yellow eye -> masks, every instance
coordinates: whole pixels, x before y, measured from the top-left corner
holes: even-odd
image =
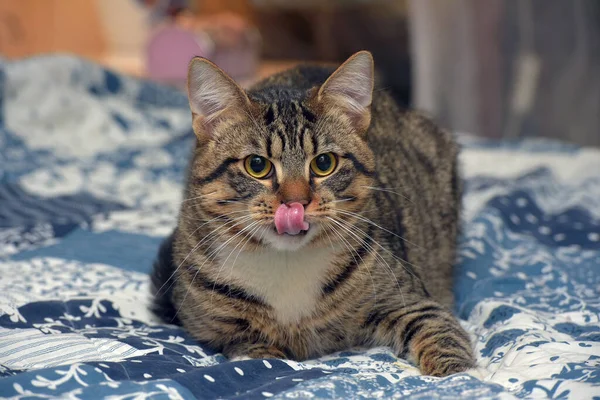
[[[313,173],[318,176],[322,177],[330,175],[335,169],[337,164],[337,160],[336,156],[332,153],[323,153],[314,158],[311,162],[310,166]]]
[[[266,178],[272,170],[272,163],[267,159],[263,157],[256,155],[249,155],[245,160],[244,165],[246,170],[249,175],[255,178],[260,179]]]

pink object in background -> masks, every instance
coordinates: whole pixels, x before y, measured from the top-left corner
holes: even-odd
[[[251,79],[258,69],[260,37],[254,29],[248,29],[239,35],[228,35],[213,28],[207,30],[184,27],[173,23],[160,27],[150,38],[147,49],[147,73],[151,79],[181,87],[186,84],[188,64],[193,57],[200,56],[207,58],[220,67],[234,79],[240,82]]]
[[[246,80],[252,79],[258,70],[259,62],[259,54],[260,38],[257,31],[253,29],[248,29],[243,36],[234,41],[222,39],[224,40],[215,39],[215,44],[211,56],[208,58],[221,68],[235,80],[239,83],[243,84]]]
[[[160,82],[169,83],[177,85],[185,84],[187,77],[187,70],[189,62],[193,57],[198,56],[209,58],[211,57],[211,43],[207,36],[184,29],[173,24],[162,27],[151,36],[147,49],[147,70],[149,77]]]

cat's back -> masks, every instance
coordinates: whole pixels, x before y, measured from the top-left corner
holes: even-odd
[[[369,218],[387,230],[381,233],[397,258],[404,261],[404,267],[425,278],[423,282],[434,298],[449,307],[453,302],[452,287],[452,267],[454,263],[457,236],[459,228],[460,201],[461,189],[457,166],[458,147],[451,134],[437,126],[432,120],[414,111],[402,110],[390,95],[383,90],[373,96],[371,125],[367,133],[367,141],[375,156],[377,173],[375,186],[368,190],[373,190],[378,202],[376,210],[369,212]]]

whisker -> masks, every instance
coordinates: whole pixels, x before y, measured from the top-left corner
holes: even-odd
[[[234,200],[228,199],[230,200],[218,200],[217,203],[220,204],[228,203],[243,204],[247,204],[250,202],[246,200]]]
[[[354,197],[350,197],[348,198],[340,199],[327,202],[330,204],[332,204],[344,202],[351,201],[357,199]]]
[[[211,258],[214,254],[218,254],[219,251],[227,245],[230,241],[234,239],[241,234],[244,230],[259,222],[254,222],[237,233],[222,244],[215,250],[207,256],[203,263],[199,266],[191,281],[178,309],[173,318],[177,316],[187,297],[195,279],[202,268]],[[229,231],[233,226],[228,229]]]
[[[328,229],[325,229],[323,231],[326,235],[330,243],[332,250],[335,251],[335,246],[334,246],[330,236],[327,230]],[[325,221],[325,228],[330,224]]]
[[[262,238],[266,232],[269,227],[270,226],[264,225],[260,225],[260,223],[258,227],[249,234],[244,244],[240,249],[237,255],[232,264],[232,269],[235,264],[239,256],[242,252],[245,247],[259,230],[262,228],[264,228],[263,229],[260,240],[262,240]]]
[[[224,267],[228,260],[238,247],[239,246],[243,243],[246,238],[250,239],[251,237],[250,233],[246,233],[246,234],[242,240],[238,243],[235,246],[223,262],[219,270],[215,279],[217,282],[220,275],[221,269]],[[238,236],[245,231],[247,228],[252,227],[256,227],[256,225],[260,223],[256,220],[255,222],[244,228],[239,232],[235,235]],[[216,254],[214,259],[215,261],[218,255],[219,254]],[[262,227],[259,224],[258,228]],[[254,229],[250,232],[254,232],[255,230]],[[250,237],[247,236],[250,235]],[[243,250],[243,245],[242,248]],[[237,261],[237,256],[236,259]]]
[[[355,254],[360,258],[362,263],[364,263],[364,261],[360,255],[343,236],[337,231],[333,225],[329,224],[328,225],[332,231],[342,242],[350,252],[356,264],[359,265],[358,261],[354,255]]]
[[[325,226],[332,230],[332,232],[338,236],[350,251],[355,263],[359,265],[354,254],[355,254],[361,259],[361,263],[364,264],[364,259],[360,255],[357,250],[355,250],[347,240],[336,230],[334,226],[329,223]],[[366,269],[369,273],[370,278],[372,282],[372,293],[377,300],[377,293],[372,275],[370,269]]]
[[[227,224],[232,222],[239,221],[239,222],[229,227],[226,231],[228,231],[240,223],[242,223],[248,219],[253,218],[250,216],[242,216],[220,226],[213,230],[201,239],[190,251],[170,276],[163,284],[156,293],[156,297],[160,295],[162,290],[169,281],[172,281],[170,285],[165,291],[165,292],[169,290],[175,282],[173,279],[177,272],[193,252],[197,250],[200,246],[214,234],[219,230],[226,226]]]
[[[246,210],[241,210],[239,211],[234,211],[226,214],[222,214],[205,222],[196,228],[188,237],[188,238],[192,236],[200,229],[204,226],[219,219],[222,219],[228,216],[235,214],[247,212]],[[235,218],[230,221],[234,221],[238,219],[243,217],[244,216],[236,218]]]
[[[360,214],[344,210],[339,210],[338,208],[337,212],[346,215],[352,216],[364,222],[370,223],[371,224],[376,227],[402,240],[407,243],[412,245],[418,248],[422,249],[422,246],[420,246],[389,230],[377,224],[373,221],[365,217]]]
[[[382,257],[376,249],[375,249],[362,238],[360,238],[357,234],[353,232],[347,227],[340,223],[343,221],[338,221],[332,217],[328,217],[331,221],[335,223],[347,232],[353,236],[357,243],[361,244],[371,251],[375,252],[375,257],[381,260],[385,265],[387,271],[389,271],[396,282],[404,303],[405,303],[404,295],[401,287],[397,278],[388,262]],[[365,233],[364,234],[368,237],[376,244],[380,247],[383,248],[373,237]],[[403,268],[407,269],[406,268],[401,264]]]
[[[389,255],[402,264],[405,263],[416,268],[420,268],[416,265],[395,255],[395,254],[385,247],[381,245],[370,235],[368,233],[357,226],[350,223],[350,222],[340,219],[338,219],[338,222],[342,223],[349,227],[353,228],[357,230],[361,233],[370,238],[383,250],[387,252]],[[419,278],[413,274],[407,269],[405,270],[419,280]]]
[[[267,226],[263,226],[259,224],[256,228],[249,232],[242,241],[243,241],[243,244],[239,250],[231,265],[229,274],[227,280],[228,281],[230,280],[237,260],[247,244],[248,244],[253,237],[255,233],[259,231],[262,228],[268,228]],[[232,250],[232,251],[225,261],[223,263],[221,267],[222,268],[224,267],[232,253],[233,253],[239,244]],[[218,281],[218,274],[216,280],[214,281]],[[263,234],[265,232],[263,229]]]
[[[234,214],[238,214],[244,212],[249,212],[246,210],[238,210],[221,213],[218,216],[207,221],[206,217],[198,213],[191,214],[180,210],[179,215],[178,213],[179,218],[185,218],[186,221],[201,221],[205,223],[209,222],[229,216]]]
[[[405,271],[419,281],[423,282],[421,278],[408,269],[404,264],[406,264],[418,269],[420,269],[418,266],[412,263],[397,256],[392,252],[388,249],[380,244],[371,236],[366,232],[358,227],[349,223],[349,222],[339,219],[338,222],[343,223],[357,230],[367,236],[371,238],[371,240],[387,253],[403,267]]]
[[[217,193],[217,191],[212,191],[214,192],[211,192],[190,198],[188,198],[182,201],[181,203],[183,203],[194,200],[198,199],[203,198],[212,194]]]
[[[410,198],[403,194],[397,192],[391,189],[386,188],[382,188],[369,186],[361,186],[362,188],[389,193],[395,194],[405,199],[412,204],[414,204],[414,203]]]
[[[233,236],[227,240],[215,250],[207,256],[207,258],[200,267],[201,268],[206,262],[210,260],[215,261],[220,253],[224,250],[228,243],[240,236],[244,234],[249,230],[254,228],[257,224],[261,223],[259,221],[255,221],[249,225],[245,227]],[[215,281],[214,285],[216,285],[222,269],[225,264],[229,258],[237,248],[242,242],[240,240],[233,249],[219,268]],[[214,294],[214,290],[211,296],[211,301]]]

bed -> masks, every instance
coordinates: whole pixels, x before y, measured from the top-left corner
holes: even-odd
[[[193,339],[177,326],[161,323],[148,311],[149,297],[148,273],[160,242],[173,229],[182,193],[182,181],[193,141],[186,96],[175,90],[119,75],[80,59],[56,55],[11,62],[0,59],[0,397],[21,398],[245,398],[458,398],[467,399],[558,398],[589,399],[600,397],[600,150],[541,140],[493,142],[458,134],[463,149],[460,158],[466,181],[464,222],[455,277],[456,311],[473,340],[480,366],[476,372],[440,378],[421,376],[416,368],[386,348],[354,349],[301,363],[270,359],[232,362]]]

